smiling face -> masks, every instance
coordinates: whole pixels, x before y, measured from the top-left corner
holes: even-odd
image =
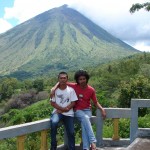
[[[87,83],[87,80],[85,76],[81,76],[78,78],[78,82],[81,87],[86,87]]]
[[[66,84],[68,80],[68,75],[66,74],[59,74],[58,79],[60,85],[66,85]]]

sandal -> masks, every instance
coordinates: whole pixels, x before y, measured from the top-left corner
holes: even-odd
[[[91,146],[91,150],[97,150],[96,147],[95,143],[92,143]]]

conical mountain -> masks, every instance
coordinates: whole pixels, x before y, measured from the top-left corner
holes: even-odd
[[[66,5],[60,7],[52,9],[41,14],[15,27],[0,35],[0,75],[4,75],[12,73],[23,73],[22,75],[34,76],[48,72],[52,72],[62,70],[68,70],[86,67],[87,66],[94,66],[101,63],[135,54],[139,52],[135,49],[122,41],[116,38],[103,29],[75,10],[67,7]]]

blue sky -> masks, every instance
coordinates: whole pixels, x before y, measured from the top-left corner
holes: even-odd
[[[0,18],[3,17],[4,13],[5,13],[4,8],[7,7],[13,7],[13,5],[14,1],[12,0],[0,0]]]
[[[68,4],[68,6],[78,11],[106,30],[113,35],[118,38],[139,50],[144,51],[150,51],[150,12],[146,12],[145,10],[141,10],[133,14],[130,14],[129,10],[133,3],[143,3],[149,0],[0,0],[0,33],[4,33],[4,32],[25,21],[35,16],[52,8],[62,6],[60,5]]]
[[[14,1],[15,0],[0,0],[0,18],[3,18],[5,13],[5,9],[6,7],[10,8],[13,7]],[[5,19],[13,26],[17,25],[17,19],[13,18],[9,18],[11,19]]]

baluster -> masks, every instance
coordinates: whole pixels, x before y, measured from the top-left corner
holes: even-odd
[[[25,138],[27,136],[23,135],[22,136],[18,136],[17,139],[17,150],[24,150],[24,146]]]
[[[41,150],[47,150],[48,149],[47,142],[47,130],[43,130],[42,132],[41,130]]]
[[[118,118],[114,118],[113,121],[113,125],[114,133],[112,139],[115,140],[119,140],[120,139],[119,134],[119,128],[118,123],[119,125],[119,119]]]

